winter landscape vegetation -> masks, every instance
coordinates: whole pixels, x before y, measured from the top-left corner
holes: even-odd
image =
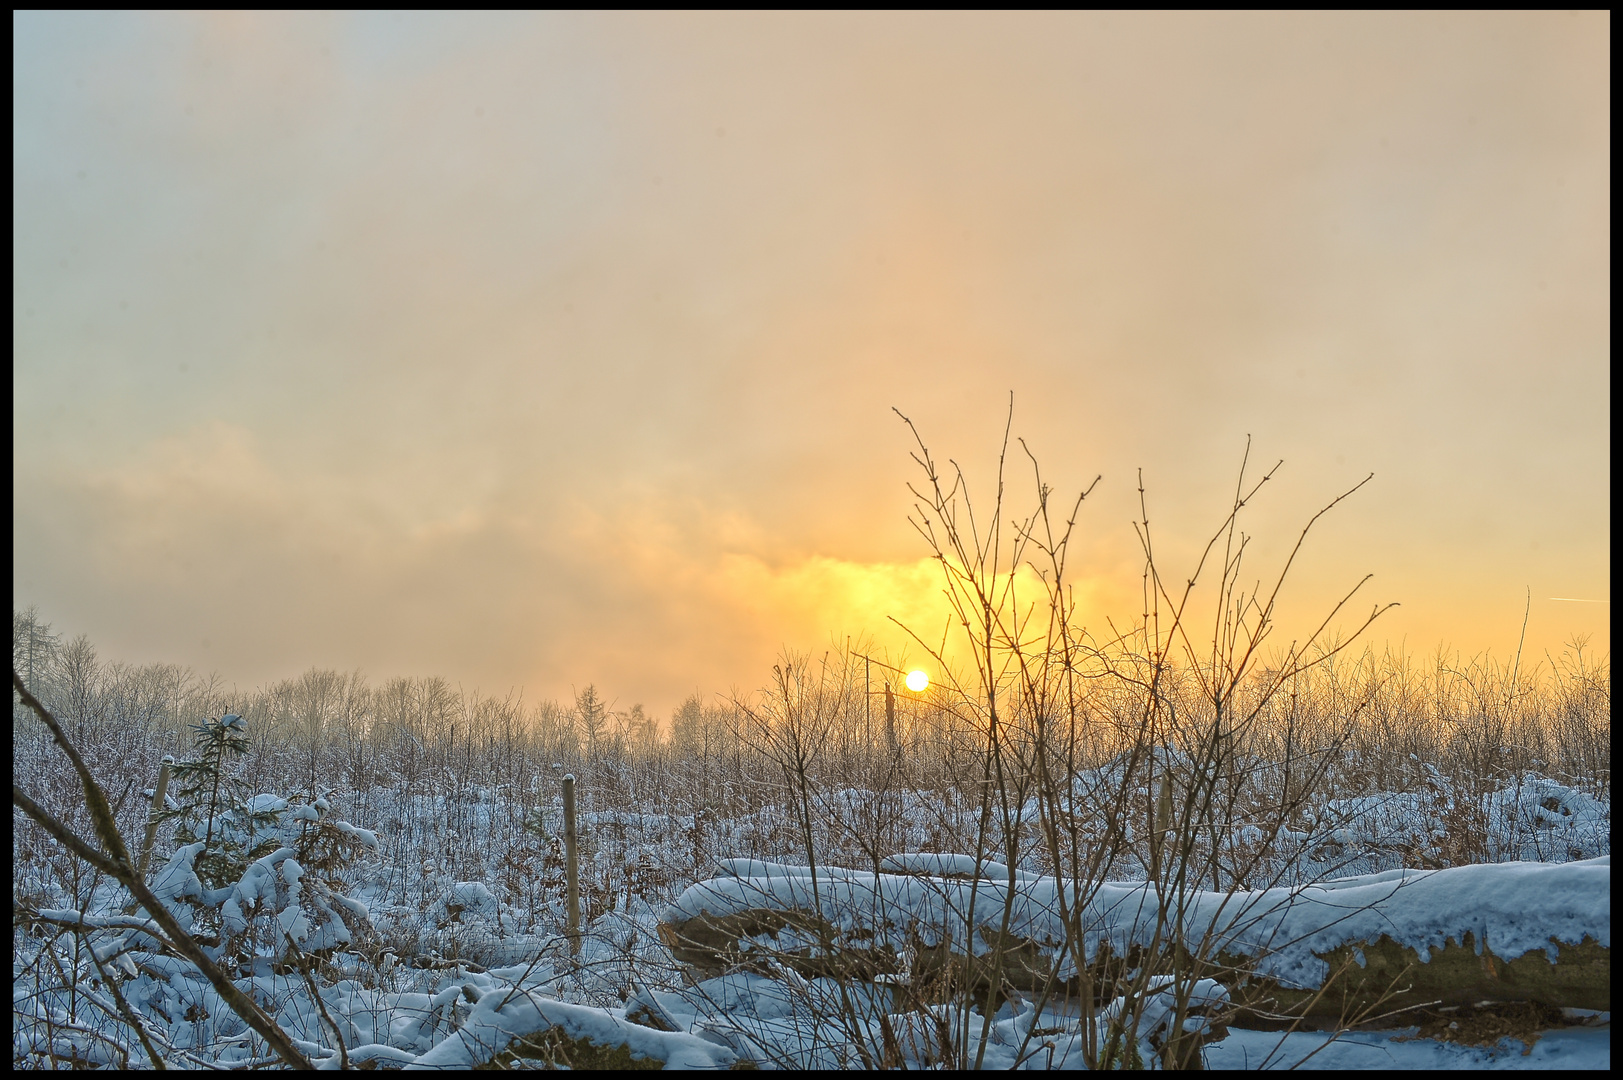
[[[437,678],[386,681],[319,669],[244,694],[177,665],[134,666],[101,658],[90,640],[58,634],[37,610],[14,611],[14,1064],[20,1067],[1089,1067],[1605,1067],[1609,1062],[1610,691],[1608,662],[1575,640],[1563,655],[1499,662],[1374,651],[1353,637],[1268,648],[1280,583],[1245,589],[1243,513],[1271,476],[1245,477],[1193,575],[1164,579],[1144,514],[1145,616],[1104,640],[1075,623],[1065,557],[1082,495],[1061,506],[1029,459],[1031,503],[1022,515],[1003,494],[981,508],[918,440],[915,523],[939,562],[963,638],[960,663],[920,640],[939,677],[929,685],[853,645],[783,658],[758,694],[687,701],[663,724],[638,707],[612,712],[594,685],[562,704],[462,695]],[[1206,567],[1216,575],[1217,621],[1202,641],[1186,612]]]

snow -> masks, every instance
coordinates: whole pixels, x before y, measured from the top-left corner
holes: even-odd
[[[1011,875],[1009,868],[1001,863],[983,860],[978,863],[972,856],[957,854],[942,854],[925,852],[897,854],[882,860],[878,869],[885,872],[951,877],[979,878],[1008,881]],[[1041,876],[1017,869],[1012,872],[1016,881],[1035,881]]]
[[[496,898],[482,882],[458,882],[452,885],[452,895],[454,900],[468,908],[487,914],[494,915],[498,906]]]
[[[181,846],[158,872],[151,884],[151,890],[160,900],[171,901],[183,896],[202,896],[202,885],[193,868],[193,863],[206,845],[202,842]]]
[[[258,794],[245,801],[243,805],[251,813],[276,813],[285,810],[289,804],[288,800],[272,794]]]
[[[650,1011],[674,1025],[728,1045],[741,1055],[765,1067],[844,1069],[866,1068],[884,1053],[885,1037],[878,1018],[884,1014],[897,1053],[906,1067],[925,1068],[964,1064],[943,1059],[940,1026],[963,1035],[969,1062],[979,1055],[984,1069],[1075,1067],[1083,1060],[1079,1017],[1051,1007],[1040,1010],[1025,1001],[1010,1001],[989,1022],[977,1011],[944,1005],[895,1014],[877,986],[841,985],[828,978],[793,983],[740,973],[706,981],[677,992],[640,991],[627,1014],[654,1003]],[[1171,1012],[1165,1002],[1174,986],[1162,979],[1143,1003],[1139,1036],[1144,1060],[1150,1060]],[[1188,990],[1192,1007],[1214,1006],[1227,999],[1224,989],[1205,979]],[[1207,1021],[1193,1016],[1184,1024],[1189,1031],[1199,1031]]]
[[[1491,1048],[1415,1038],[1416,1028],[1339,1034],[1311,1032],[1276,1033],[1232,1029],[1226,1038],[1203,1048],[1207,1069],[1407,1070],[1610,1069],[1610,1024],[1603,1029],[1567,1028],[1543,1032],[1529,1050],[1519,1041],[1507,1038]]]
[[[742,973],[708,980],[678,991],[641,990],[628,1006],[629,1015],[646,1008],[664,1022],[725,1043],[762,1065],[790,1068],[861,1068],[861,1055],[852,1038],[852,1024],[829,1019],[841,1015],[837,984],[825,979],[809,980],[796,987],[783,980]],[[1335,1034],[1315,1032],[1281,1033],[1233,1029],[1203,1049],[1207,1068],[1487,1068],[1609,1068],[1609,1013],[1594,1018],[1602,1027],[1546,1030],[1524,1057],[1522,1043],[1507,1039],[1496,1047],[1482,1048],[1415,1038],[1415,1028]],[[983,1047],[981,1015],[938,1006],[919,1012],[889,1015],[889,1022],[909,1066],[936,1067],[936,1022],[968,1032],[968,1055],[982,1053],[985,1069],[1079,1067],[1082,1055],[1077,1016],[1052,1006],[1039,1012],[1025,1003],[1011,1003],[988,1024]],[[1153,1067],[1153,1044],[1166,1025],[1165,990],[1172,988],[1170,978],[1157,977],[1149,1002],[1140,1002],[1140,1059]],[[1204,979],[1189,990],[1191,1008],[1220,1006],[1227,995],[1221,986]],[[853,1005],[858,1018],[878,1016],[873,1002],[858,1000]],[[860,1020],[855,1026],[877,1048],[880,1035]],[[1106,1011],[1105,1020],[1121,1012],[1127,1003],[1121,998]],[[1185,1024],[1192,1030],[1205,1021],[1192,1016]]]
[[[1161,1041],[1174,1018],[1177,992],[1179,988],[1175,977],[1167,974],[1149,977],[1145,998],[1137,1002],[1124,995],[1116,998],[1104,1009],[1101,1020],[1107,1025],[1112,1021],[1120,1021],[1130,1010],[1136,1010],[1139,1017],[1137,1032],[1140,1039],[1149,1042]],[[1206,1009],[1219,1009],[1229,1002],[1227,989],[1212,979],[1198,979],[1187,990],[1187,1007],[1190,1012]],[[1184,1031],[1197,1032],[1204,1028],[1203,1018],[1191,1016],[1183,1020]]]
[[[356,827],[345,821],[336,821],[332,823],[340,834],[356,840],[369,850],[376,851],[380,848],[378,837],[373,831]]]
[[[689,1033],[660,1031],[628,1022],[615,1010],[570,1004],[527,991],[489,991],[481,996],[460,1029],[406,1067],[413,1069],[467,1068],[490,1060],[517,1039],[554,1026],[572,1039],[583,1039],[601,1047],[627,1046],[633,1057],[662,1061],[667,1068],[729,1068],[738,1057],[732,1050]]]
[[[819,866],[814,869],[804,864],[783,863],[751,858],[719,859],[718,866],[722,872],[736,878],[792,878],[809,880],[813,877],[831,877],[845,879],[862,872],[837,867]]]

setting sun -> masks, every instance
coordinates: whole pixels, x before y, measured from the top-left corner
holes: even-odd
[[[930,684],[927,674],[921,670],[913,670],[907,674],[905,682],[908,689],[916,693],[921,692]]]

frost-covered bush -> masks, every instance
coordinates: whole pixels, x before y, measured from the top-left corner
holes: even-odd
[[[1593,858],[1610,852],[1610,806],[1577,789],[1531,772],[1483,797],[1489,842],[1497,858],[1542,861]]]
[[[263,794],[246,801],[239,809],[218,814],[208,835],[238,851],[257,837],[253,852],[261,852],[231,884],[209,889],[197,870],[206,855],[207,840],[182,845],[153,878],[153,891],[194,935],[211,939],[219,960],[228,960],[251,969],[285,960],[290,951],[322,955],[344,946],[370,945],[375,934],[365,905],[344,895],[338,872],[363,852],[378,850],[376,834],[332,817],[326,798],[296,806],[278,796]]]

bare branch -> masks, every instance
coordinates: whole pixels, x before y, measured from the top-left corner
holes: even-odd
[[[231,1009],[263,1037],[274,1052],[289,1066],[305,1070],[312,1067],[307,1057],[294,1046],[292,1040],[258,1004],[236,986],[207,955],[195,939],[183,929],[168,908],[153,894],[138,874],[114,822],[107,800],[74,746],[50,712],[31,694],[14,668],[13,676],[14,688],[29,707],[39,716],[72,762],[79,776],[96,831],[112,857],[97,852],[31,799],[14,782],[14,802],[74,852],[125,885],[163,931],[178,952],[197,967]]]

